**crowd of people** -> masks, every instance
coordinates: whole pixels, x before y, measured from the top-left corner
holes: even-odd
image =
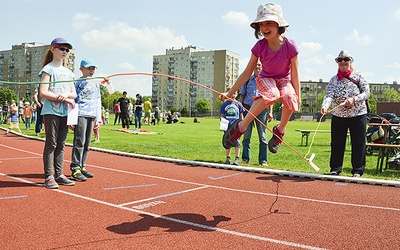
[[[45,130],[45,142],[43,155],[45,187],[52,189],[57,188],[61,185],[75,185],[75,181],[84,181],[95,176],[85,168],[93,131],[96,143],[100,141],[99,127],[109,123],[110,111],[101,106],[100,84],[111,84],[106,78],[101,83],[89,80],[94,74],[97,66],[92,59],[83,59],[80,64],[81,77],[75,81],[73,72],[61,64],[73,46],[63,38],[56,38],[52,41],[39,75],[41,84],[35,89],[34,102],[26,102],[23,97],[17,102],[13,99],[10,104],[6,101],[0,106],[0,117],[3,123],[9,124],[6,134],[13,128],[21,133],[20,122],[24,123],[26,130],[30,130],[31,124],[35,124],[35,135]],[[240,138],[244,133],[242,157],[243,163],[249,163],[251,155],[250,142],[253,126],[256,126],[259,140],[259,150],[258,163],[263,166],[268,166],[268,151],[277,154],[285,133],[286,126],[293,112],[298,112],[301,104],[300,85],[298,70],[298,49],[295,42],[283,35],[289,25],[283,17],[280,5],[269,3],[258,6],[256,19],[251,23],[257,41],[252,48],[249,62],[234,84],[228,88],[226,93],[220,95],[221,102],[227,99],[220,108],[220,117],[229,123],[222,139],[223,146],[226,150],[226,164],[232,164],[230,156],[231,148],[235,148],[234,165],[240,165]],[[365,170],[365,133],[367,108],[365,101],[370,95],[368,85],[362,75],[353,68],[354,58],[346,51],[341,51],[335,60],[338,65],[338,73],[330,80],[320,113],[326,115],[332,105],[331,148],[330,175],[339,175],[342,170],[344,150],[348,129],[351,135],[353,176],[360,177]],[[151,98],[144,99],[137,93],[133,102],[128,98],[128,94],[125,90],[114,106],[115,117],[114,124],[122,125],[122,129],[130,129],[131,124],[139,131],[143,125],[151,126],[163,123],[168,124],[179,123],[180,117],[179,112],[163,111],[156,105],[152,105]],[[69,128],[74,131],[74,135],[71,164],[70,165],[71,175],[68,179],[64,174],[64,147]],[[272,105],[280,99],[283,105],[280,123],[273,127],[271,140],[266,140],[266,125],[272,118]],[[69,121],[68,110],[78,108],[76,121]]]

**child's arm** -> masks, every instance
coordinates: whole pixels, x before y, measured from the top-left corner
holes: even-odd
[[[255,68],[258,61],[258,58],[252,54],[251,53],[251,57],[245,69],[238,78],[235,83],[231,88],[225,95],[227,97],[232,98],[233,94],[234,93],[249,80],[254,71]],[[221,94],[220,99],[223,100],[225,99],[224,95],[222,95]]]
[[[296,56],[291,59],[291,82],[295,90],[297,97],[298,95],[298,101],[299,107],[300,109],[301,101],[300,86],[300,82],[298,72],[298,57]]]

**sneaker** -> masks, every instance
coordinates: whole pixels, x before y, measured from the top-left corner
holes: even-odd
[[[81,172],[85,177],[89,178],[93,178],[94,176],[94,174],[88,171],[87,171],[85,167],[84,166],[81,170]]]
[[[58,184],[67,186],[71,186],[75,185],[75,182],[71,180],[70,180],[64,175],[60,175],[60,176],[55,179],[55,180]]]
[[[361,175],[357,173],[352,176],[355,178],[360,178],[361,176]]]
[[[340,174],[336,171],[332,171],[331,170],[330,175],[335,175],[336,176]]]
[[[235,158],[234,163],[233,161],[233,165],[239,166],[240,164],[239,158]]]
[[[225,162],[225,164],[230,165],[231,163],[231,162],[230,158],[227,158]]]
[[[87,178],[83,175],[80,169],[76,169],[78,170],[73,170],[72,174],[70,178],[73,180],[80,181],[86,181]]]
[[[222,143],[225,149],[228,149],[234,147],[234,145],[237,139],[239,139],[244,132],[241,132],[239,128],[239,122],[242,120],[238,119],[234,121],[234,122],[227,130],[224,134],[223,138],[222,139]]]
[[[267,162],[263,162],[259,164],[264,167],[268,167],[268,166]]]
[[[45,179],[44,186],[45,187],[49,189],[58,189],[59,186],[55,180],[53,176],[49,176],[49,177]]]
[[[249,163],[249,160],[243,160],[242,158],[242,163],[247,164]]]
[[[280,145],[281,143],[284,135],[284,133],[281,133],[276,124],[276,126],[273,127],[273,136],[269,141],[268,143],[269,151],[273,153],[277,153],[278,149],[279,151]],[[280,138],[277,137],[279,136]],[[280,139],[281,137],[282,139]]]

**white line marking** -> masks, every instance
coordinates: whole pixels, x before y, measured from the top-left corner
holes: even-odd
[[[125,189],[137,188],[142,187],[156,186],[158,184],[142,184],[144,185],[128,186],[124,186],[114,187],[108,188],[104,188],[102,189],[107,191],[110,190]]]
[[[394,211],[400,211],[400,208],[385,207],[360,204],[354,204],[350,203],[329,201],[325,200],[321,200],[291,196],[282,195],[278,195],[279,198],[284,198],[298,200],[313,202],[320,203],[339,205],[354,207],[359,207],[366,208],[387,210]],[[104,167],[89,164],[86,166],[89,166],[100,169],[116,172],[123,173],[151,178],[164,180],[181,183],[195,185],[200,186],[204,186],[205,184],[191,182],[174,179],[161,177],[138,173]],[[232,191],[237,192],[254,194],[267,196],[271,196],[276,197],[276,193],[265,193],[253,191],[244,190],[229,188],[218,186],[212,185],[208,185],[208,187],[213,188]],[[0,144],[0,146],[19,151],[41,156],[40,154],[19,149]],[[66,160],[65,160],[65,162],[71,162]]]
[[[173,222],[191,226],[201,228],[212,231],[215,231],[236,236],[240,237],[253,239],[282,245],[301,248],[306,249],[318,249],[324,250],[324,248],[320,248],[312,246],[297,243],[293,242],[283,241],[275,239],[254,235],[233,231],[224,229],[191,222],[170,217],[156,214],[144,211],[118,205],[107,202],[89,197],[84,196],[62,190],[58,189],[49,189],[49,191],[57,192],[71,196],[77,198],[112,207],[129,211],[150,216],[156,218],[158,218]],[[36,183],[19,178],[13,177],[6,174],[0,173],[0,175],[37,186],[41,186]]]
[[[148,201],[156,199],[158,199],[175,195],[177,195],[185,193],[202,189],[209,187],[207,186],[201,186],[203,187],[199,187],[191,189],[175,192],[167,194],[157,196],[144,199],[131,202],[120,204],[118,205],[121,206],[125,206],[134,204]]]
[[[400,208],[385,207],[360,204],[355,204],[342,202],[338,202],[325,200],[320,200],[308,198],[299,197],[283,195],[278,195],[279,198],[285,198],[289,199],[306,201],[320,203],[339,205],[355,207],[378,209],[396,211],[400,211]],[[105,170],[134,175],[170,181],[175,182],[188,184],[200,186],[204,186],[205,184],[191,182],[174,179],[167,178],[132,172],[123,170],[113,169],[105,167],[97,166],[88,164],[88,166]],[[246,193],[259,195],[277,197],[276,193],[267,193],[230,188],[213,185],[206,185],[210,188],[214,188],[218,189],[231,191],[236,192]]]
[[[217,180],[225,178],[227,178],[243,174],[244,173],[234,173],[236,174],[226,175],[227,176],[214,177],[208,176],[209,179],[213,180]]]
[[[40,159],[43,157],[20,157],[18,158],[2,158],[0,159],[4,161],[9,160],[19,160],[34,159]]]
[[[0,197],[0,200],[15,199],[21,198],[25,198],[28,196],[26,195],[21,195],[19,196],[12,196]]]

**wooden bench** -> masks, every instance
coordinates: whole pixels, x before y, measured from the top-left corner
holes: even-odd
[[[294,131],[302,133],[301,143],[301,147],[303,144],[303,140],[305,137],[305,146],[308,146],[308,139],[311,132],[325,133],[329,133],[332,131],[328,130],[300,130],[298,129]]]
[[[366,143],[366,147],[375,147],[379,148],[377,163],[376,168],[376,172],[382,172],[383,170],[383,164],[385,160],[385,169],[387,169],[387,162],[389,157],[389,153],[388,149],[400,149],[400,145],[396,144],[380,144],[370,143]]]
[[[301,116],[301,120],[304,121],[313,121],[313,116]]]

